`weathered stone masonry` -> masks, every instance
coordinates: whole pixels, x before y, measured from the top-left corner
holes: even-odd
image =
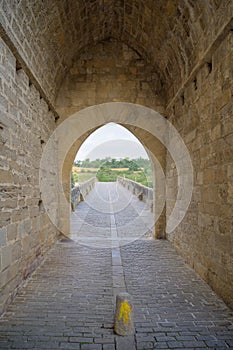
[[[195,68],[195,75],[184,79],[177,92],[169,101],[165,113],[180,133],[188,147],[193,162],[194,178],[194,187],[193,198],[188,213],[180,226],[171,234],[166,237],[173,242],[179,252],[194,269],[231,305],[232,301],[232,268],[233,264],[232,251],[232,161],[232,80],[233,72],[232,65],[233,57],[232,32],[227,25],[220,36],[220,41],[216,42],[206,50],[209,54]],[[66,78],[58,96],[57,105],[60,115],[64,118],[86,106],[111,101],[118,101],[123,100],[125,95],[128,101],[145,105],[163,112],[157,86],[151,84],[149,71],[143,69],[144,77],[140,73],[140,68],[133,66],[134,58],[138,56],[126,47],[119,45],[113,41],[95,47],[95,56],[92,47],[72,68]],[[166,158],[167,192],[166,210],[168,218],[176,201],[177,189],[177,175],[175,167],[168,153]],[[139,139],[145,145],[149,148],[155,140],[149,139],[148,135],[143,135],[143,131],[128,127]],[[135,70],[132,78],[131,65]],[[113,63],[117,56],[119,64]],[[124,56],[128,62],[124,64]],[[125,57],[124,52],[130,53]],[[122,69],[118,70],[118,64]]]
[[[39,169],[41,156],[44,145],[55,126],[53,113],[49,110],[47,105],[36,89],[30,82],[23,69],[16,70],[16,59],[5,43],[1,39],[0,44],[0,145],[1,152],[0,159],[0,178],[1,184],[0,193],[1,197],[0,204],[0,251],[1,255],[0,266],[0,312],[4,311],[4,305],[11,300],[15,292],[21,283],[33,270],[41,260],[45,253],[54,241],[56,234],[56,230],[50,222],[45,212],[40,198],[39,179]]]
[[[233,73],[233,31],[227,31],[225,37],[213,53],[209,61],[202,65],[197,72],[195,79],[190,80],[183,90],[181,94],[168,109],[171,121],[181,134],[189,150],[192,159],[194,171],[194,188],[192,201],[185,219],[181,224],[168,238],[173,241],[179,252],[188,262],[229,304],[233,305],[232,293],[233,287],[232,271],[233,261],[233,224],[232,215],[233,193],[233,101],[232,97],[233,85],[232,81]],[[176,186],[172,163],[167,161],[168,197],[174,197]],[[169,215],[171,208],[167,202],[167,214]]]
[[[152,108],[162,113],[164,112],[164,101],[160,96],[161,88],[157,73],[137,52],[125,44],[113,39],[107,39],[83,52],[67,73],[56,99],[56,109],[61,117],[60,121],[70,115],[86,107],[111,101],[114,102],[125,101],[144,105]]]
[[[232,124],[233,112],[232,92],[233,86],[233,4],[232,0],[181,1],[177,0],[124,0],[47,1],[33,0],[17,1],[1,0],[0,5],[0,35],[2,39],[0,47],[0,118],[1,152],[0,159],[1,193],[0,234],[1,252],[0,271],[1,305],[10,300],[18,285],[36,265],[55,239],[56,233],[44,211],[39,188],[39,164],[43,148],[58,122],[87,107],[106,102],[128,102],[141,104],[158,111],[171,121],[180,133],[189,149],[194,169],[194,190],[191,204],[183,222],[173,233],[167,236],[186,260],[212,287],[229,305],[233,306],[232,293],[233,288],[232,255],[233,238],[232,206],[233,180],[232,176],[233,132]],[[176,199],[177,187],[177,172],[171,159],[155,138],[144,130],[125,124],[158,159],[166,173],[167,181],[166,213],[168,218]],[[91,126],[89,131],[73,145],[64,165],[64,184],[67,197],[69,196],[69,176],[72,160],[81,143],[92,130]],[[159,224],[162,237],[165,230],[165,212]]]

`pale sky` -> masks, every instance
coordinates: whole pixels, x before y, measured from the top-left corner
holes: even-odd
[[[139,158],[139,157],[148,158],[148,156],[144,148],[136,137],[125,128],[117,124],[113,123],[108,123],[108,124],[98,129],[89,136],[82,145],[79,150],[76,156],[75,160],[83,160],[89,158],[92,160],[99,158],[102,159],[106,157],[117,158],[123,158],[128,157],[132,159]]]

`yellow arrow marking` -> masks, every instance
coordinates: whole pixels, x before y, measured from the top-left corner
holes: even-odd
[[[123,321],[124,323],[128,323],[129,321],[131,309],[131,307],[128,303],[127,301],[123,301],[121,305],[119,314],[118,319],[119,320],[121,320],[123,317]]]

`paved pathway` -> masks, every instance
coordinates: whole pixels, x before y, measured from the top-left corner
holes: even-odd
[[[116,245],[117,238],[124,237],[123,228],[129,220],[129,211],[133,211],[130,206],[126,206],[115,215],[111,209],[109,215],[99,212],[110,226],[109,241],[114,242],[114,248],[93,248],[93,237],[79,244],[75,241],[60,241],[50,250],[44,262],[29,279],[5,314],[0,320],[0,349],[66,349],[93,350],[174,349],[233,349],[233,318],[232,313],[201,279],[190,269],[176,253],[170,243],[166,241],[153,240],[147,235],[127,245]],[[117,337],[113,331],[114,295],[119,290],[126,290],[133,296],[135,308],[135,337]],[[97,209],[89,208],[84,204],[86,219],[81,225],[87,225],[88,213],[93,226],[91,211]],[[95,213],[100,228],[103,221]],[[94,242],[103,242],[103,236]],[[121,226],[122,234],[117,233]]]
[[[147,234],[151,235],[151,229],[154,223],[152,214],[145,203],[138,200],[137,196],[133,195],[120,184],[111,183],[96,183],[94,188],[85,199],[85,201],[80,203],[77,207],[76,211],[71,215],[71,238],[78,243],[93,247],[108,248],[117,247],[131,242]]]

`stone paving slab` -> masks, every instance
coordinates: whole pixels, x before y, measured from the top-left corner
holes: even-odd
[[[115,345],[115,339],[112,328],[113,313],[112,276],[111,250],[96,250],[85,247],[72,243],[57,243],[49,253],[44,263],[30,278],[0,322],[0,349],[87,349],[90,343],[94,349],[102,348],[102,344]]]
[[[112,247],[116,237],[123,238],[117,242],[116,246],[125,244],[135,240],[148,233],[151,235],[151,228],[154,224],[153,215],[146,204],[133,195],[122,186],[117,183],[96,183],[94,189],[86,196],[85,200],[78,205],[74,213],[71,214],[71,238],[75,241],[84,245],[87,238],[88,245],[94,247]]]
[[[108,249],[94,249],[82,246],[72,242],[66,243],[57,243],[49,253],[43,265],[33,274],[0,321],[0,349],[107,349],[122,350],[127,349],[127,340],[115,335],[113,331],[114,308],[113,293],[112,260],[112,251]],[[154,241],[144,239],[120,248],[127,291],[133,296],[135,309],[135,349],[233,349],[233,320],[232,313],[220,299],[212,291],[182,260],[176,253],[170,243],[165,241]],[[119,256],[114,249],[113,256],[118,257],[119,265]]]
[[[132,197],[131,206],[127,205],[119,211],[114,212],[114,204],[119,209],[119,202],[115,204],[109,186],[101,195],[103,199],[97,222],[101,222],[101,217],[106,214],[103,209],[110,211],[105,223],[110,236],[105,238],[100,225],[98,228],[100,247],[107,238],[114,248],[99,249],[90,247],[90,241],[94,232],[90,230],[86,237],[83,230],[83,246],[71,240],[58,242],[48,253],[44,262],[27,281],[6,313],[0,320],[0,349],[80,349],[110,350],[189,349],[233,349],[233,313],[195,273],[182,260],[169,242],[145,237],[122,246],[122,236],[129,234],[131,239],[136,228],[132,226],[128,231],[130,214],[143,210],[141,201],[138,205]],[[118,292],[129,292],[134,299],[135,331],[134,336],[123,338],[114,334],[113,328],[115,297]],[[93,225],[93,218],[89,215],[90,209],[84,201],[80,215],[85,221],[86,228],[90,222]],[[137,230],[144,228],[143,224],[138,223]],[[117,198],[115,189],[114,198]],[[123,190],[122,195],[127,196]]]
[[[137,349],[201,349],[205,348],[218,349],[226,349],[233,348],[233,313],[216,295],[204,281],[199,278],[191,268],[189,268],[177,254],[171,244],[166,241],[140,240],[121,248],[121,253],[127,289],[134,299],[135,309],[135,317],[136,339]]]

